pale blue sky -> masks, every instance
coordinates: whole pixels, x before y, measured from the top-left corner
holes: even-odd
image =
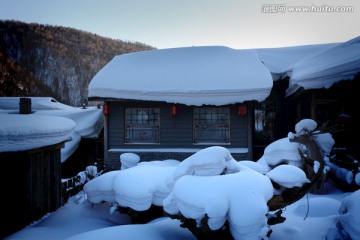
[[[292,0],[0,0],[0,19],[5,20],[12,19],[30,23],[34,22],[44,24],[72,27],[115,39],[141,42],[159,48],[165,48],[206,45],[222,45],[238,49],[251,48],[277,47],[346,41],[360,35],[360,0],[304,0],[300,1]],[[353,7],[353,12],[326,12],[320,9],[323,5],[328,7],[349,6]],[[318,7],[316,12],[290,12],[289,6],[311,6]],[[280,4],[285,7],[281,12],[269,13],[273,10],[274,4]]]

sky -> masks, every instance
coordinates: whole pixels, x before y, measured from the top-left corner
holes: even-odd
[[[356,25],[360,20],[360,2],[356,0],[305,0],[301,1],[289,0],[274,1],[270,0],[166,0],[106,0],[102,1],[92,0],[68,0],[58,1],[36,0],[0,0],[1,11],[0,20],[17,20],[29,23],[36,23],[70,27],[86,31],[110,38],[144,43],[160,49],[193,46],[208,46],[217,45],[226,46],[237,49],[279,47],[326,43],[343,42],[360,35],[360,30]],[[300,7],[294,12],[294,6]],[[343,10],[348,6],[351,10]]]

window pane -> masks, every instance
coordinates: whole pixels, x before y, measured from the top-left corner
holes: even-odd
[[[229,126],[229,108],[194,108],[194,118],[193,122],[194,134],[194,143],[230,143]]]
[[[204,128],[199,127],[195,127],[195,143],[229,143],[229,128],[225,127]]]
[[[126,127],[125,129],[126,131],[125,143],[159,143],[160,116],[160,110],[156,108],[127,108],[125,111]]]
[[[157,127],[144,128],[132,127],[128,127],[126,132],[127,132],[126,142],[129,143],[158,143],[159,141],[158,136],[158,132],[159,132]]]

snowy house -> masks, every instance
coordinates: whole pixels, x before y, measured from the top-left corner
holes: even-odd
[[[75,122],[69,119],[63,117],[49,116],[44,116],[32,114],[0,114],[0,156],[2,169],[2,173],[0,177],[3,191],[9,196],[1,199],[1,212],[2,212],[0,237],[4,237],[7,234],[19,230],[34,221],[39,219],[46,214],[55,210],[62,205],[61,196],[61,150],[64,146],[65,142],[70,140],[72,134],[75,127]]]
[[[64,202],[62,188],[62,181],[64,167],[63,163],[74,153],[78,146],[81,138],[97,136],[102,127],[102,114],[101,109],[94,108],[81,109],[72,107],[58,102],[54,99],[49,97],[0,97],[0,156],[3,172],[0,177],[3,184],[3,190],[11,197],[3,198],[1,206],[12,210],[2,208],[3,216],[1,223],[0,239],[7,233],[14,232],[60,207]]]
[[[184,159],[200,149],[214,145],[226,146],[237,159],[250,159],[252,154],[252,102],[265,100],[270,93],[273,83],[270,72],[260,61],[255,51],[241,51],[219,46],[211,47],[191,47],[155,50],[126,54],[117,56],[95,75],[88,87],[88,99],[93,100],[102,99],[105,103],[103,110],[106,116],[104,132],[105,150],[105,160],[107,165],[119,169],[119,156],[125,152],[134,152],[140,155],[142,160],[175,158],[179,160]]]
[[[360,131],[357,123],[360,119],[357,103],[357,95],[360,88],[360,36],[346,42],[270,49],[257,49],[259,57],[272,74],[274,81],[272,92],[266,100],[255,106],[255,117],[254,146],[266,145],[275,140],[285,136],[287,132],[292,131],[292,126],[300,120],[306,118],[310,118],[316,121],[320,127],[324,124],[330,126],[336,126],[337,130],[333,133],[335,141],[335,149],[342,148],[352,149],[360,153],[358,135]]]
[[[28,111],[35,115],[55,116],[64,117],[72,120],[77,124],[71,136],[71,140],[66,142],[64,146],[61,150],[62,176],[65,177],[72,177],[89,165],[102,158],[102,137],[101,132],[103,128],[103,116],[100,107],[94,106],[75,107],[64,104],[51,97],[28,97],[24,98],[16,97],[0,97],[0,118],[4,114],[17,114],[22,106],[23,105],[23,109]],[[29,100],[29,105],[24,104],[20,104],[20,100]]]

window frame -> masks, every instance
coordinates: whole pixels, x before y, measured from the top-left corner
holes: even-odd
[[[160,135],[161,131],[160,130],[161,124],[160,120],[161,110],[160,108],[152,107],[128,107],[124,109],[124,144],[129,145],[155,145],[160,144]],[[137,132],[142,132],[140,131],[144,132],[144,140],[147,133],[151,132],[151,141],[147,142],[147,141],[137,141],[138,138],[131,138],[133,141],[129,141],[129,134],[133,134]],[[153,114],[157,114],[157,116],[152,118],[151,119],[149,115],[153,110]],[[149,124],[144,124],[144,121],[153,121],[153,124],[147,123]],[[140,115],[142,119],[136,119],[139,115],[140,112],[144,112]],[[128,115],[128,111],[130,111],[130,118]],[[140,121],[139,123],[135,123],[135,121]],[[147,117],[148,119],[143,119]],[[130,121],[129,125],[128,119]],[[141,138],[141,136],[138,137]]]
[[[194,107],[193,110],[193,117],[192,121],[193,135],[192,144],[195,145],[214,145],[212,144],[221,145],[231,145],[231,114],[230,107],[215,107],[207,106],[205,107]],[[218,129],[222,128],[225,130],[221,130],[228,134],[227,135],[226,138],[227,140],[223,142],[219,141],[203,141],[197,136],[197,130],[202,128],[206,130],[207,129]],[[196,121],[206,121],[206,119],[200,117],[202,113],[201,112],[202,111],[206,113],[206,109],[210,109],[211,114],[212,116],[214,109],[216,116],[223,114],[221,115],[227,114],[227,124],[212,124],[214,118],[212,117],[211,116],[210,125],[203,124],[199,126],[196,126]],[[223,108],[223,112],[218,111]],[[199,110],[198,114],[196,111],[198,108]],[[219,119],[219,117],[216,117],[216,119]],[[218,122],[218,120],[215,120],[215,122]],[[199,116],[199,118],[196,117]]]

